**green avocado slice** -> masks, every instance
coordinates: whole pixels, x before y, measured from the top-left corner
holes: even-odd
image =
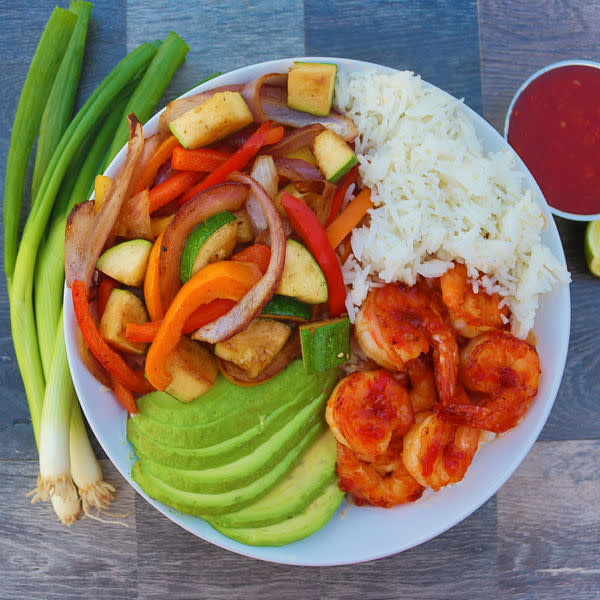
[[[236,443],[245,444],[264,428],[266,417],[282,406],[292,402],[301,402],[305,404],[318,397],[327,398],[337,378],[337,372],[329,372],[318,377],[305,374],[301,361],[297,360],[300,366],[295,366],[291,372],[297,376],[292,382],[286,376],[287,388],[283,390],[278,380],[281,374],[264,384],[251,387],[243,387],[227,382],[228,395],[220,397],[221,403],[232,405],[236,408],[215,421],[207,422],[195,416],[189,420],[188,426],[172,424],[156,420],[148,416],[142,407],[134,418],[136,427],[148,437],[161,444],[177,448],[198,449],[224,443],[235,438]],[[199,400],[212,393],[212,389],[198,399]],[[182,409],[189,405],[178,403]],[[225,378],[219,377],[217,383],[221,382]],[[176,413],[172,418],[177,419]]]
[[[310,429],[301,442],[291,447],[286,455],[272,469],[245,486],[225,492],[212,494],[191,492],[180,490],[169,485],[150,473],[145,469],[143,460],[134,463],[132,471],[132,479],[151,497],[181,512],[205,518],[209,515],[221,514],[246,507],[267,493],[282,480],[306,450],[317,439],[324,429],[324,425],[319,421]]]
[[[293,419],[253,451],[230,463],[214,468],[199,470],[179,469],[161,464],[147,458],[142,458],[145,470],[174,488],[191,492],[218,493],[242,487],[256,479],[276,465],[289,449],[301,441],[311,427],[317,422],[322,422],[324,414],[324,397],[319,397],[300,411]]]
[[[317,498],[312,501],[303,513],[275,524],[263,527],[233,528],[222,527],[218,525],[213,525],[216,530],[228,537],[247,545],[260,546],[279,546],[291,543],[307,537],[323,527],[331,518],[339,506],[344,496],[336,481],[332,481]]]
[[[243,509],[213,518],[209,521],[215,526],[226,528],[262,527],[275,524],[302,513],[315,498],[320,495],[329,484],[336,479],[336,468],[337,450],[335,437],[328,428],[302,457],[299,462],[277,486],[261,499]]]
[[[211,446],[196,448],[184,448],[176,447],[154,439],[146,435],[143,427],[138,426],[139,420],[135,417],[128,419],[127,426],[127,437],[140,458],[149,458],[154,461],[171,467],[183,469],[207,469],[230,463],[253,451],[261,444],[289,422],[298,411],[300,407],[306,404],[306,399],[299,393],[294,400],[278,408],[253,427],[236,436]]]

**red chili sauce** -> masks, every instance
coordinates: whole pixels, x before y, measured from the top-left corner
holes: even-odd
[[[585,215],[600,213],[600,69],[591,66],[577,65],[568,65],[545,72],[530,83],[522,92],[515,103],[510,118],[508,133],[508,142],[518,153],[537,181],[549,205],[564,212]]]

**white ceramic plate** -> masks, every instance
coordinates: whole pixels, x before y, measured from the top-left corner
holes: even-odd
[[[68,358],[75,385],[82,407],[94,433],[109,457],[124,477],[147,501],[180,526],[207,541],[237,553],[273,562],[301,565],[338,565],[370,560],[401,552],[433,538],[460,522],[488,500],[503,484],[522,461],[537,438],[548,416],[559,388],[567,353],[570,327],[570,299],[567,285],[543,296],[535,323],[535,330],[542,367],[539,393],[521,424],[506,436],[484,446],[477,454],[463,481],[413,503],[389,509],[349,506],[345,502],[325,527],[307,539],[282,547],[256,547],[246,546],[222,536],[201,519],[183,514],[148,497],[130,477],[135,454],[125,435],[126,414],[109,390],[100,384],[87,369],[79,356],[75,335],[77,326],[69,293],[65,293],[65,324]],[[245,82],[268,72],[286,72],[295,59],[284,59],[253,65],[221,76],[191,91],[186,95],[220,85]],[[521,161],[517,159],[531,188],[535,191],[549,224],[542,238],[557,258],[564,264],[564,255],[556,227],[539,188]],[[512,151],[500,134],[471,109],[464,107],[465,112],[471,117],[484,148],[488,151]],[[311,56],[300,60],[320,62],[337,62],[341,70],[352,71],[375,68],[383,72],[394,72],[388,68],[358,61]],[[115,176],[124,157],[123,150],[106,171],[109,176]],[[144,126],[146,134],[154,134],[157,124],[157,115]]]

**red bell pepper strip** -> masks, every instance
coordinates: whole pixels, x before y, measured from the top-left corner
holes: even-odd
[[[150,189],[149,194],[149,212],[151,214],[159,208],[167,204],[178,197],[196,183],[197,183],[201,176],[197,171],[180,171],[175,173],[156,186]]]
[[[271,251],[269,247],[260,243],[254,243],[236,254],[232,256],[232,260],[251,263],[256,265],[260,270],[263,275],[266,273],[269,263],[271,255]]]
[[[86,286],[83,281],[75,280],[72,285],[72,296],[74,309],[77,321],[83,336],[92,353],[109,373],[113,377],[126,388],[138,393],[147,393],[153,391],[151,384],[147,381],[142,373],[131,368],[119,354],[112,349],[102,337],[91,315],[86,294]]]
[[[113,290],[118,286],[118,282],[110,277],[105,277],[102,281],[99,286],[97,296],[98,317],[101,319],[106,307],[107,302],[110,295]]]
[[[179,200],[179,206],[203,190],[213,186],[224,182],[230,173],[244,169],[249,162],[258,152],[265,142],[271,127],[271,122],[267,121],[261,125],[253,135],[222,165],[211,173],[204,179],[195,185],[182,195]]]
[[[344,179],[335,192],[332,202],[329,216],[325,226],[329,226],[337,216],[341,207],[347,191],[350,185],[355,182],[358,177],[358,165],[355,165],[347,174]]]
[[[346,292],[340,265],[334,250],[329,241],[325,230],[312,210],[301,200],[291,194],[284,192],[281,197],[281,204],[285,211],[292,227],[299,235],[321,268],[327,281],[328,291],[328,306],[332,317],[336,317],[346,312],[345,302]]]
[[[173,150],[171,166],[174,170],[185,171],[193,171],[209,173],[221,166],[232,154],[212,149],[202,148],[191,150],[187,150],[182,147],[177,147]]]
[[[226,314],[237,303],[232,300],[219,298],[200,306],[188,317],[183,327],[182,333],[187,334],[192,332]],[[125,338],[129,341],[134,342],[152,342],[158,331],[163,319],[139,324],[129,322],[126,326]]]
[[[138,412],[137,407],[134,396],[131,391],[124,386],[113,376],[111,376],[111,385],[113,392],[123,407],[131,414],[135,414]]]

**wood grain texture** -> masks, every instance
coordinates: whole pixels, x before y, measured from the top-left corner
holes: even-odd
[[[477,23],[477,4],[475,0],[420,2],[387,0],[378,2],[365,2],[361,0],[339,0],[328,2],[317,0],[305,0],[306,52],[311,55],[338,56],[363,60],[401,69],[408,69],[420,74],[424,79],[465,100],[466,104],[477,111],[481,112],[481,96]]]
[[[157,3],[143,0],[128,0],[127,5],[127,45],[129,49],[142,41],[163,38],[169,30],[174,30],[191,46],[185,62],[175,75],[161,102],[160,106],[194,86],[202,79],[217,71],[226,72],[248,65],[272,59],[304,55],[304,27],[303,4],[300,0],[287,0],[284,5],[270,0],[255,0],[243,2],[225,3],[215,0],[192,3],[170,1]]]
[[[101,461],[106,479],[117,487],[118,493],[111,510],[128,526],[101,523],[92,519],[81,519],[69,527],[62,525],[56,518],[49,503],[31,504],[25,496],[35,484],[38,468],[37,461],[0,461],[0,503],[4,509],[0,522],[0,600],[44,600],[82,598],[111,600],[137,597],[136,523],[133,509],[135,492],[123,479],[109,461]]]
[[[600,529],[600,506],[598,502],[598,488],[600,476],[597,466],[600,460],[600,441],[551,442],[538,442],[514,475],[497,495],[499,597],[515,600],[529,600],[533,598],[583,600],[600,599]]]

